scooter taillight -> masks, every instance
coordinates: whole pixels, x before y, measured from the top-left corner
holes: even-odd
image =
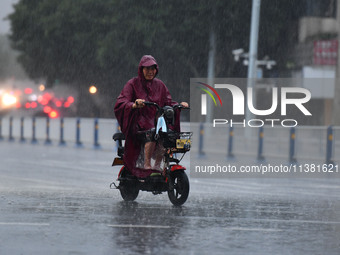
[[[118,179],[120,177],[125,166],[122,166],[122,167],[119,172],[118,175]]]
[[[187,169],[183,166],[179,165],[173,165],[172,167],[171,165],[171,169],[172,173],[174,171],[181,170],[185,170]]]

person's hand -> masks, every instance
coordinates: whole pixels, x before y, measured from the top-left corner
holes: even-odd
[[[136,99],[134,104],[132,106],[133,109],[137,108],[141,108],[145,106],[146,105],[142,102],[146,101],[143,99]]]
[[[190,105],[186,102],[182,102],[179,104],[186,108],[190,107],[188,106]]]

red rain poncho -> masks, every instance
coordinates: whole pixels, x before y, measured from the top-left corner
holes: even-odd
[[[138,177],[145,177],[151,174],[151,170],[136,168],[136,162],[141,151],[142,142],[137,138],[136,131],[147,130],[155,127],[154,121],[156,112],[156,108],[152,106],[146,106],[142,108],[133,109],[132,106],[136,99],[143,99],[147,101],[154,102],[162,107],[166,105],[173,105],[178,103],[173,101],[167,88],[163,82],[156,78],[150,81],[145,79],[142,70],[144,66],[149,66],[156,65],[156,76],[158,72],[158,66],[155,59],[149,55],[144,55],[139,63],[138,72],[138,77],[133,78],[127,82],[117,99],[114,109],[115,114],[122,131],[126,137],[124,153],[124,166],[134,175]],[[175,131],[179,131],[179,114],[175,114],[177,115],[175,127]]]

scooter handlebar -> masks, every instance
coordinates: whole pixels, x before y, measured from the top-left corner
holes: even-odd
[[[145,101],[143,103],[146,105],[152,105],[157,106],[159,105],[153,102]]]
[[[178,105],[174,105],[173,108],[175,109],[179,108],[180,109],[186,109],[190,110],[190,107],[185,107],[180,104],[176,104]]]
[[[150,106],[154,106],[158,108],[159,110],[160,108],[160,107],[157,103],[146,101],[142,102],[145,104],[143,105]]]
[[[143,103],[148,106],[154,106],[158,108],[158,109],[162,108],[156,103],[147,101],[144,101]],[[175,104],[177,105],[171,106],[175,109],[178,109],[176,108],[183,109],[190,109],[190,107],[185,107],[180,104]]]

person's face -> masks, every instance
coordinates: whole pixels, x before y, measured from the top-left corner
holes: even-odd
[[[155,76],[157,71],[155,66],[151,66],[147,67],[143,67],[143,74],[146,80],[152,80]]]

